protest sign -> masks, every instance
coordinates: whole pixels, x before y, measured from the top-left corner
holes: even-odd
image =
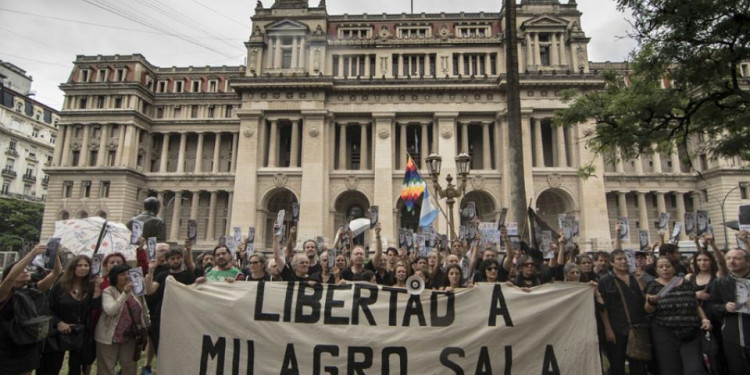
[[[592,374],[601,371],[595,322],[593,293],[590,286],[573,283],[546,284],[527,292],[502,284],[483,284],[456,292],[425,291],[412,296],[403,289],[360,283],[333,285],[269,282],[247,283],[207,283],[196,286],[186,286],[168,278],[163,304],[162,316],[179,316],[179,319],[162,319],[158,370],[160,374],[298,373],[303,374],[333,373],[424,374],[465,373],[548,374]]]

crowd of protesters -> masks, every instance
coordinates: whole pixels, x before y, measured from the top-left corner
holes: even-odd
[[[711,233],[694,239],[699,251],[689,259],[683,259],[677,246],[662,239],[646,251],[624,251],[616,235],[612,251],[581,253],[577,245],[561,237],[552,247],[555,255],[545,260],[542,252],[523,243],[517,246],[510,241],[504,227],[501,231],[501,244],[480,244],[479,238],[436,245],[434,251],[421,255],[404,247],[383,247],[378,223],[374,228],[374,248],[368,260],[368,249],[347,240],[354,237],[341,229],[331,249],[313,240],[303,241],[298,252],[296,227],[291,227],[286,242],[274,235],[272,252],[268,257],[261,252],[245,253],[245,242],[233,250],[221,245],[193,260],[191,241],[185,241],[183,249],[175,249],[164,243],[157,244],[155,260],[149,260],[144,239],[138,243],[136,264],[129,265],[122,253],[110,254],[103,259],[101,276],[92,274],[90,257],[82,255],[73,258],[63,270],[59,255],[52,270],[43,271],[31,265],[33,259],[45,251],[45,245],[38,245],[24,257],[3,270],[0,292],[0,374],[58,374],[67,355],[68,374],[89,374],[94,367],[97,374],[135,375],[142,352],[148,355],[141,374],[150,374],[154,356],[158,355],[160,315],[167,277],[182,283],[280,281],[333,284],[364,282],[406,288],[408,277],[419,276],[427,289],[451,291],[472,287],[480,283],[506,283],[529,293],[542,284],[557,282],[588,283],[591,287],[596,307],[595,313],[604,373],[613,375],[628,374],[715,374],[748,375],[750,371],[750,300],[737,301],[737,283],[750,278],[750,252],[737,248],[723,252],[716,247]],[[50,336],[42,342],[20,345],[15,343],[6,327],[14,322],[14,306],[23,290],[43,291],[52,320]],[[629,357],[628,342],[632,327],[649,327],[651,334],[651,361]],[[131,266],[140,267],[145,275],[145,297],[137,296],[129,272]],[[738,239],[750,247],[748,231],[740,231]]]

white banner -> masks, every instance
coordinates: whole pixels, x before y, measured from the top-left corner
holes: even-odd
[[[261,282],[209,283],[197,286],[185,286],[169,278],[163,302],[158,368],[160,374],[462,374],[593,374],[601,371],[596,330],[593,290],[589,285],[560,283],[544,285],[527,292],[501,284],[487,284],[454,293],[427,291],[413,297],[403,289],[376,286],[364,283],[310,286],[283,282]]]

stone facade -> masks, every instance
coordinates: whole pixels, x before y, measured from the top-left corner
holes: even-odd
[[[56,219],[101,213],[111,220],[125,221],[135,214],[145,196],[157,196],[163,203],[161,215],[167,223],[169,240],[177,242],[186,235],[186,219],[198,217],[199,249],[212,248],[220,235],[230,233],[232,226],[256,227],[260,246],[269,246],[272,223],[279,209],[290,211],[292,201],[300,202],[299,240],[322,235],[329,241],[347,216],[362,216],[372,204],[379,206],[384,235],[391,243],[399,227],[415,227],[420,213],[406,213],[399,198],[406,153],[411,154],[426,176],[424,158],[433,151],[443,157],[442,175],[456,175],[454,157],[462,151],[471,155],[471,171],[461,206],[473,200],[483,221],[495,221],[502,207],[509,206],[507,127],[503,29],[501,13],[328,15],[323,1],[317,7],[300,0],[277,1],[268,9],[259,2],[252,20],[253,31],[247,42],[247,66],[167,68],[153,66],[142,56],[78,56],[70,80],[61,86],[67,95],[62,113],[64,135],[56,150],[43,234],[50,234]],[[707,161],[702,180],[685,169],[675,155],[643,155],[637,168],[610,162],[590,152],[581,141],[591,123],[563,130],[550,125],[555,110],[565,107],[558,96],[562,89],[598,90],[604,83],[596,72],[606,65],[587,61],[588,38],[581,28],[576,2],[525,1],[518,8],[519,42],[527,197],[554,227],[557,213],[573,213],[581,220],[581,245],[588,249],[608,249],[616,214],[628,214],[634,227],[657,219],[654,204],[665,209],[708,207],[715,223],[721,218],[711,200],[725,194],[740,181],[750,181],[747,170],[728,161]],[[578,177],[578,168],[591,162],[597,167],[595,175],[585,180]],[[86,180],[95,188],[90,197],[81,199],[77,193]],[[703,204],[691,200],[704,189],[710,199]],[[727,200],[727,207],[736,207],[741,192]],[[438,229],[447,232],[447,220],[438,218]],[[631,207],[644,198],[641,210]],[[74,153],[79,151],[78,164],[72,163]]]
[[[0,190],[0,197],[8,197],[33,201],[45,201],[50,178],[45,174],[44,169],[51,165],[58,129],[59,117],[57,111],[33,99],[30,90],[32,78],[26,75],[25,71],[7,62],[0,62],[0,111],[0,152],[2,152],[2,160],[0,176],[2,183]]]

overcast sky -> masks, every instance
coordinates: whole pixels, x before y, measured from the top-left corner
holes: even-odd
[[[154,65],[166,67],[174,66],[243,65],[246,51],[243,44],[251,30],[250,20],[256,0],[0,0],[0,60],[11,62],[25,70],[34,78],[32,86],[38,100],[56,109],[61,107],[64,95],[57,85],[68,80],[76,55],[104,55],[141,53]],[[583,13],[582,28],[592,40],[589,46],[589,58],[593,61],[624,61],[635,44],[630,39],[623,39],[629,27],[623,14],[616,11],[614,0],[578,0],[578,9]],[[410,12],[410,0],[385,0],[371,1],[349,0],[327,0],[328,14],[373,14]],[[502,0],[414,0],[414,12],[499,12]],[[113,9],[134,19],[128,19],[104,9]],[[274,0],[263,0],[265,8],[271,6]],[[316,6],[319,0],[310,0]]]

